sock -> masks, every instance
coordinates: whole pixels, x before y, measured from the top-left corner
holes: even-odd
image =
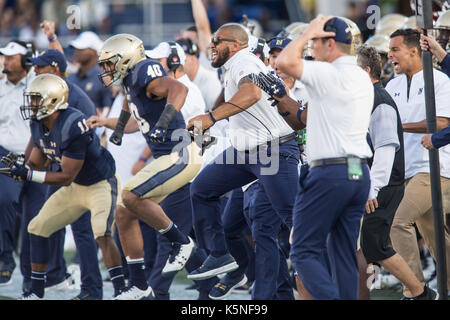
[[[125,287],[125,281],[122,266],[116,266],[109,269],[108,270],[114,289],[114,296],[117,296]]]
[[[130,288],[133,284],[137,287],[142,290],[147,290],[148,286],[145,275],[144,268],[144,259],[142,258],[135,259],[131,259],[128,257],[126,258],[129,270],[130,276]]]
[[[164,235],[170,242],[175,243],[187,244],[189,241],[188,237],[180,231],[176,225],[171,222],[168,228],[164,230],[159,230],[160,234]]]
[[[43,298],[44,296],[45,286],[46,272],[38,272],[32,271],[31,274],[31,292],[37,295],[38,297]]]

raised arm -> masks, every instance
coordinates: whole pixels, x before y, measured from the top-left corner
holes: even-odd
[[[58,39],[57,38],[55,31],[55,23],[52,21],[44,20],[40,25],[41,28],[44,33],[47,37],[49,42],[49,48],[51,49],[55,49],[59,51],[64,54],[63,48],[62,47]]]
[[[198,35],[198,44],[200,51],[208,55],[208,48],[212,33],[211,30],[210,25],[205,6],[202,0],[191,0],[192,11]]]

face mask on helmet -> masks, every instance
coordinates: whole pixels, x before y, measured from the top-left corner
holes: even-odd
[[[21,115],[24,120],[29,120],[31,119],[36,120],[40,120],[45,118],[51,115],[58,110],[63,109],[67,107],[67,103],[64,97],[58,103],[58,98],[55,97],[50,100],[43,96],[37,92],[24,92],[24,104],[20,107]],[[44,101],[48,99],[50,101]]]
[[[98,63],[98,64],[100,68],[103,72],[102,73],[98,75],[101,82],[102,82],[105,87],[110,87],[113,83],[120,84],[120,83],[122,79],[122,74],[118,71],[117,70],[117,63],[121,60],[121,56],[118,54],[107,59],[101,60]]]

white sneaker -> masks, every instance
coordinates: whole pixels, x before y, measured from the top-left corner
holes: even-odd
[[[194,251],[195,247],[194,241],[189,237],[189,243],[185,244],[173,244],[173,250],[168,259],[162,271],[162,276],[168,276],[181,270],[182,270]]]
[[[56,291],[72,289],[74,289],[76,288],[76,284],[74,278],[73,280],[72,275],[71,275],[61,282],[51,286],[45,288],[45,292]]]
[[[44,299],[37,296],[36,294],[32,293],[29,293],[25,294],[19,298],[17,299],[20,300],[44,300]]]
[[[155,297],[152,289],[149,285],[146,290],[142,290],[135,286],[133,286],[128,288],[124,291],[115,297],[114,296],[114,300],[149,300]]]

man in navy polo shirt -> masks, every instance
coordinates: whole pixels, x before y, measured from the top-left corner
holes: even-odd
[[[102,299],[102,280],[97,259],[97,247],[92,230],[90,220],[90,212],[87,212],[71,225],[74,239],[80,258],[81,284],[81,293],[74,299]],[[48,49],[39,56],[35,58],[30,59],[34,67],[35,73],[38,75],[46,73],[54,74],[64,79],[64,73],[66,72],[67,64],[65,57],[60,51],[53,49]],[[69,105],[79,110],[88,118],[96,114],[95,105],[85,92],[77,85],[70,81],[66,81],[69,89],[68,101]],[[48,186],[48,197],[60,188],[58,187]],[[36,212],[31,216],[27,217],[27,223],[38,213]],[[55,168],[51,168],[57,171],[58,164],[54,164]],[[62,255],[63,246],[59,249]]]
[[[107,116],[112,104],[112,93],[110,89],[103,86],[98,77],[101,71],[97,64],[98,58],[98,53],[102,46],[102,42],[96,34],[90,31],[82,32],[74,41],[72,41],[69,45],[75,49],[75,60],[80,66],[78,72],[70,75],[66,78],[71,82],[78,85],[90,98],[94,103],[97,110],[97,115]]]

